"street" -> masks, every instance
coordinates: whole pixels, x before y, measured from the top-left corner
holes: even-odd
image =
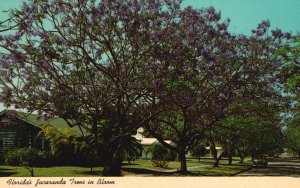
[[[253,168],[253,169],[243,173],[237,175],[240,176],[283,176],[296,177],[300,177],[300,162],[298,161],[271,161],[273,162],[268,162],[268,167],[266,168]]]

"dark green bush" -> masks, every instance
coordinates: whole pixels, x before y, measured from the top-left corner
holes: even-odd
[[[0,165],[3,165],[4,163],[4,157],[2,153],[0,153]]]
[[[4,156],[4,162],[6,165],[15,166],[46,166],[50,165],[51,161],[51,156],[45,152],[43,151],[39,151],[34,149],[24,148],[18,148],[20,149],[16,149],[8,151]]]
[[[171,151],[162,145],[163,144],[157,143],[159,144],[153,144],[150,149],[152,156],[152,162],[153,166],[164,168],[166,168],[168,165],[169,161],[174,161],[176,157],[176,153],[172,151]]]
[[[198,158],[200,162],[200,159],[200,158],[206,155],[207,153],[206,147],[204,145],[200,144],[199,144],[195,146],[194,146],[191,151],[191,155],[196,158]]]
[[[152,164],[154,167],[167,168],[168,166],[169,161],[166,161],[162,160],[164,161],[156,160],[152,160]]]
[[[177,153],[173,151],[168,149],[168,153],[167,160],[170,161],[175,161],[177,156]]]
[[[158,160],[162,161],[163,160],[167,160],[169,157],[169,150],[167,148],[160,144],[153,144],[151,147],[152,160]]]
[[[151,146],[150,150],[152,157],[153,160],[159,160],[174,161],[176,158],[176,154],[177,156],[176,152],[170,150],[165,147],[161,144],[160,143],[156,143]]]

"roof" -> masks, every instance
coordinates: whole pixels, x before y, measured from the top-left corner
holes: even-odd
[[[142,145],[150,145],[155,143],[159,143],[159,141],[155,138],[148,138],[144,137],[142,133],[143,133],[144,129],[141,127],[137,130],[137,134],[132,136],[134,137],[138,140],[140,140]],[[168,144],[175,146],[176,144],[170,140],[164,140],[164,142],[166,142]]]
[[[21,112],[13,110],[5,110],[1,112],[0,111],[0,115],[4,114],[5,113],[9,113],[9,114],[14,116],[21,120],[26,122],[41,129],[45,128],[43,127],[50,124],[51,125],[56,128],[62,129],[69,128],[70,128],[65,120],[61,118],[57,117],[47,120],[43,118],[36,114],[27,113],[25,112]],[[73,130],[79,133],[81,133],[80,130],[78,126],[75,126],[71,128],[73,129]]]
[[[216,150],[221,150],[223,148],[218,146],[214,148],[216,148]],[[207,146],[208,147],[204,147],[208,150],[211,148]]]
[[[149,145],[160,142],[155,138],[138,138],[136,139],[140,140],[142,145]],[[165,141],[167,144],[171,144],[173,142],[169,140],[165,140]]]

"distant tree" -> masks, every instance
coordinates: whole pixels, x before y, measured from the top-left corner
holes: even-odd
[[[133,140],[129,140],[125,147],[124,151],[125,153],[125,158],[128,162],[130,164],[132,160],[134,162],[139,157],[141,152],[142,152],[143,147],[140,143],[140,141],[133,137],[131,139]]]
[[[152,160],[153,166],[161,167],[162,168],[166,168],[168,165],[169,161],[167,159],[169,154],[168,153],[168,149],[162,145],[158,143],[159,144],[153,144],[151,147]]]
[[[232,156],[236,151],[240,157],[242,162],[245,157],[249,155],[255,157],[259,157],[263,155],[270,155],[277,154],[283,151],[283,135],[281,132],[280,123],[280,119],[279,117],[280,113],[279,108],[275,106],[271,106],[267,103],[260,103],[257,101],[252,101],[250,100],[232,104],[230,110],[231,115],[226,116],[221,122],[220,128],[217,133],[218,134],[217,139],[221,145],[224,151],[218,158],[218,162],[222,157],[227,155],[230,165],[232,162]]]
[[[278,55],[283,56],[287,62],[287,63],[282,71],[282,76],[284,80],[285,84],[285,89],[284,91],[290,95],[290,108],[288,112],[291,116],[290,120],[288,120],[287,124],[287,128],[285,131],[285,135],[286,147],[292,152],[300,156],[300,98],[300,35],[293,37],[293,40],[288,43],[277,51]]]
[[[277,50],[277,54],[280,56],[284,57],[285,61],[287,62],[282,71],[282,76],[285,82],[285,91],[288,92],[293,93],[299,96],[300,86],[300,35],[296,36],[284,46],[281,48]]]
[[[196,158],[198,158],[199,162],[200,162],[201,157],[205,156],[207,153],[206,147],[204,145],[200,144],[197,145],[193,148],[191,150],[191,155]]]
[[[165,110],[161,113],[145,127],[150,134],[158,139],[164,146],[177,153],[181,164],[181,171],[183,174],[187,172],[186,159],[186,154],[197,144],[203,139],[204,132],[211,114],[220,114],[221,109],[231,97],[232,92],[236,89],[233,80],[239,80],[239,72],[233,69],[238,68],[236,64],[233,43],[233,38],[227,31],[228,21],[221,22],[219,13],[212,8],[197,10],[190,7],[184,10],[175,26],[180,29],[168,38],[166,42],[167,47],[160,50],[165,54],[158,65],[160,70],[159,80],[155,94],[158,101],[163,101],[158,105]],[[165,142],[164,140],[172,140],[171,144]]]
[[[148,148],[144,148],[146,149],[143,149],[143,152],[145,155],[146,160],[148,160],[148,156],[151,152],[152,151]]]
[[[285,131],[285,137],[286,145],[287,149],[288,149],[293,153],[298,154],[296,155],[300,156],[300,121],[299,117],[294,117],[292,121],[292,122],[289,123],[286,130]]]
[[[219,125],[217,122],[226,117],[228,109],[233,102],[237,100],[248,100],[252,99],[273,101],[270,103],[278,101],[281,102],[279,89],[281,86],[278,80],[283,58],[275,55],[276,50],[283,45],[281,41],[289,38],[291,34],[285,33],[285,34],[278,30],[271,35],[267,35],[267,31],[270,26],[269,21],[263,21],[253,32],[253,36],[247,37],[242,35],[238,36],[232,36],[227,31],[227,22],[223,23],[219,23],[220,16],[213,8],[200,11],[189,9],[185,9],[186,13],[182,16],[195,15],[192,19],[184,19],[177,24],[182,24],[181,32],[175,33],[179,36],[168,40],[172,48],[161,49],[167,51],[168,56],[161,60],[161,80],[158,85],[161,89],[154,94],[159,101],[165,101],[161,104],[161,108],[165,110],[156,118],[146,125],[146,129],[165,146],[178,153],[179,158],[181,162],[181,170],[183,174],[187,171],[185,155],[192,147],[200,142],[204,137],[204,131],[212,133],[209,139],[214,156],[216,156],[215,141],[215,132],[219,130]],[[213,18],[207,25],[196,24],[208,15]],[[185,51],[189,56],[182,56],[180,51]],[[171,140],[174,144],[168,144],[163,140]],[[207,31],[214,34],[203,37]],[[233,153],[233,148],[229,147],[227,151]],[[172,61],[168,60],[172,57]],[[218,157],[214,157],[216,161]],[[175,52],[173,48],[177,49]]]

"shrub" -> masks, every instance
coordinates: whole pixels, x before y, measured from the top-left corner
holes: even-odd
[[[51,125],[46,125],[42,131],[41,130],[40,135],[43,135],[49,143],[50,147],[50,151],[54,161],[55,165],[84,165],[88,162],[85,161],[85,146],[86,146],[84,142],[80,137],[73,129],[69,128],[58,129],[54,127]]]
[[[171,161],[175,161],[177,156],[177,153],[173,151],[168,149],[168,155],[166,160]]]
[[[152,160],[152,164],[154,167],[167,168],[168,166],[169,161],[162,161],[156,160]]]
[[[152,160],[167,160],[167,159],[169,156],[169,152],[167,148],[160,144],[154,144],[151,146]]]
[[[194,157],[199,159],[200,162],[200,158],[206,155],[207,153],[207,151],[204,145],[198,144],[199,145],[194,146],[191,151],[191,155]]]
[[[45,152],[43,151],[39,151],[34,149],[24,148],[18,148],[20,149],[16,149],[8,151],[4,156],[4,161],[6,165],[15,166],[25,165],[26,166],[47,166],[50,164],[51,160],[51,156]]]
[[[153,144],[150,149],[152,156],[152,162],[153,166],[164,168],[166,168],[168,165],[169,161],[174,160],[175,160],[176,156],[176,153],[172,151],[171,151],[165,147],[161,144]]]
[[[3,165],[4,163],[4,157],[2,153],[0,153],[0,164]]]

